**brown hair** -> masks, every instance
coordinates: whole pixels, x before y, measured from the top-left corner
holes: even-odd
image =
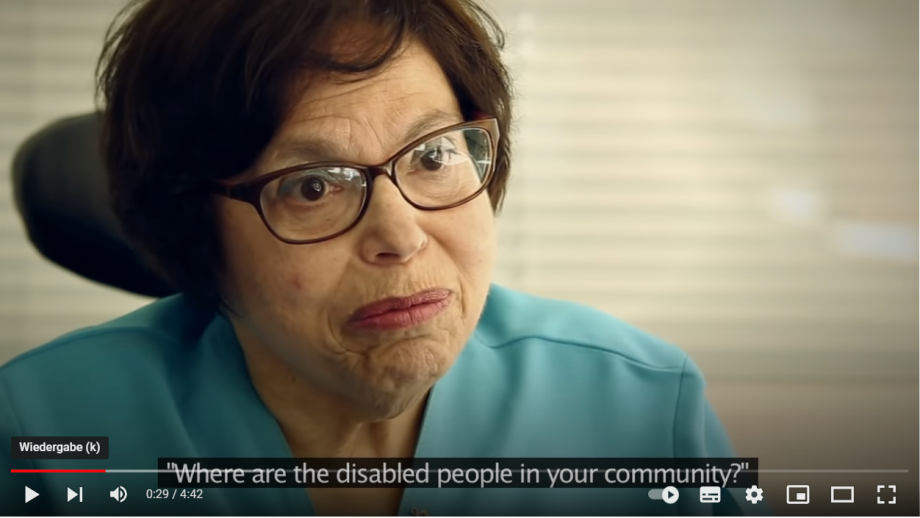
[[[283,121],[293,81],[305,74],[310,82],[334,77],[357,81],[380,70],[411,37],[425,46],[439,62],[468,120],[482,113],[498,118],[500,135],[494,178],[488,190],[494,210],[500,209],[509,173],[511,94],[508,74],[500,59],[504,36],[494,19],[471,0],[133,0],[110,26],[97,70],[99,95],[104,103],[102,149],[109,174],[113,208],[129,240],[159,273],[194,301],[212,308],[223,306],[217,275],[224,264],[210,195],[200,187],[215,180],[235,176],[252,165]],[[337,31],[358,22],[374,29],[343,57],[327,47]]]

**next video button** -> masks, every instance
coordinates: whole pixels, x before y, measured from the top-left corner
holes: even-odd
[[[34,436],[30,437],[11,437],[11,459],[109,459],[109,438],[101,436],[83,436],[69,437]]]

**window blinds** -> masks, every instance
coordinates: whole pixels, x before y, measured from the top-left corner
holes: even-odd
[[[711,377],[915,379],[917,359],[918,214],[917,3],[908,1],[842,0],[653,0],[492,0],[486,4],[510,34],[505,56],[515,78],[516,110],[513,174],[504,210],[498,220],[500,251],[495,281],[536,294],[578,301],[602,309],[685,348]],[[0,207],[0,361],[78,326],[98,323],[144,304],[146,300],[91,284],[40,260],[25,238],[10,198],[8,168],[15,146],[32,131],[56,118],[93,109],[92,72],[106,26],[122,3],[118,0],[6,0],[0,4]]]
[[[857,1],[589,1],[523,0],[491,3],[511,33],[508,56],[518,85],[516,157],[506,212],[500,221],[502,254],[498,278],[523,290],[592,304],[686,348],[711,377],[915,379],[917,359],[917,220],[918,212],[916,3]]]
[[[25,138],[45,125],[61,117],[90,112],[94,107],[93,71],[107,25],[123,4],[123,0],[3,0],[0,4],[0,363],[19,353],[79,327],[97,324],[145,304],[148,300],[92,283],[63,270],[40,257],[28,241],[13,202],[10,183],[10,166],[15,149]]]

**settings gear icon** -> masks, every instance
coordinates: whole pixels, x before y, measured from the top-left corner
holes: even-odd
[[[756,504],[762,500],[763,500],[763,490],[757,486],[754,485],[744,491],[747,493],[745,499],[751,503]]]

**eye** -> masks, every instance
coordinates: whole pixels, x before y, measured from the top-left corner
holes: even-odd
[[[298,190],[300,196],[309,201],[318,201],[328,190],[328,185],[323,179],[314,176],[305,179],[301,182]]]
[[[415,149],[413,162],[425,170],[430,171],[437,171],[447,166],[454,165],[458,155],[456,147],[449,139],[443,137],[425,143]]]
[[[293,201],[310,202],[317,202],[321,200],[326,196],[338,190],[341,190],[341,186],[332,178],[327,178],[327,175],[319,172],[313,172],[296,176],[283,179],[278,188],[278,194],[283,198],[287,198]]]

